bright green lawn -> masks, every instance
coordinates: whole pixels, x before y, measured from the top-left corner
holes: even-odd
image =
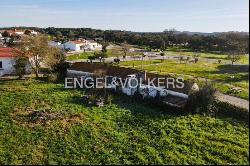
[[[211,117],[206,117],[199,115],[184,115],[161,113],[160,110],[150,108],[146,105],[140,104],[128,99],[116,99],[112,104],[102,108],[88,107],[81,103],[81,91],[77,90],[64,90],[63,85],[31,80],[29,81],[0,81],[0,164],[249,164],[249,129],[247,125],[236,122],[230,119],[218,119]],[[35,123],[24,117],[28,110],[34,110],[60,113],[64,112],[62,119],[51,120],[44,124]]]
[[[94,52],[83,52],[81,53],[67,56],[66,59],[70,61],[75,60],[83,59],[87,59],[89,56],[93,56],[94,54]]]

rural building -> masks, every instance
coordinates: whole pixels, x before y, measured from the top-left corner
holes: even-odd
[[[67,49],[73,51],[78,51],[82,50],[89,51],[100,50],[102,49],[102,45],[93,40],[89,40],[81,39],[83,40],[79,40],[69,41],[63,44],[60,44],[56,42],[51,41],[49,44],[52,46],[61,48],[63,49]]]
[[[24,35],[26,30],[12,29],[14,30],[7,29],[3,29],[5,30],[0,30],[0,35],[1,33],[0,37],[1,35],[2,37],[2,33],[7,32],[11,35],[13,34],[18,35]],[[31,34],[35,35],[39,34],[35,31],[33,30],[28,30]]]
[[[15,72],[15,67],[14,69],[15,62],[15,58],[18,56],[13,53],[13,49],[11,48],[0,48],[0,76],[12,74],[16,73]],[[27,67],[27,71],[31,69],[30,68],[28,64]]]
[[[97,50],[98,50],[102,49],[102,45],[93,40],[85,40],[85,44],[84,49],[92,51]]]
[[[64,45],[64,49],[68,49],[72,51],[78,51],[82,50],[83,45],[84,47],[84,42],[80,40],[76,40],[74,41],[69,41],[63,44]]]

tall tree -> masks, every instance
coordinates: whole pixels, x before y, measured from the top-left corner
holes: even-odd
[[[5,30],[2,34],[3,37],[10,37],[10,33],[6,31]]]
[[[123,56],[125,59],[130,49],[131,48],[129,44],[125,41],[126,42],[124,42],[121,44],[122,50],[124,54],[124,56]]]
[[[75,37],[75,33],[74,32],[70,30],[68,34],[69,39],[73,39]]]
[[[60,31],[56,31],[55,35],[57,39],[61,39],[62,37],[62,33]]]
[[[37,78],[39,75],[39,68],[40,70],[42,64],[46,67],[51,68],[53,65],[54,64],[58,63],[59,60],[57,56],[59,52],[57,48],[51,47],[48,44],[48,40],[47,36],[43,35],[39,35],[35,36],[24,36],[21,40],[21,42],[17,45],[17,49],[15,49],[16,54],[20,56],[26,56],[30,57],[30,64]]]

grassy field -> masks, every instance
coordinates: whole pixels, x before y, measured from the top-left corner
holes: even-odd
[[[121,66],[133,66],[140,69],[151,71],[159,71],[159,73],[174,73],[178,75],[184,75],[182,76],[188,75],[194,77],[199,77],[208,79],[213,80],[220,84],[217,87],[223,92],[227,93],[231,89],[229,85],[225,85],[228,84],[243,88],[243,91],[237,94],[232,94],[242,98],[249,99],[249,95],[248,91],[249,87],[249,75],[248,70],[243,66],[237,65],[231,66],[233,65],[225,65],[216,63],[200,61],[197,63],[192,63],[184,64],[186,63],[181,63],[177,60],[167,60],[161,61],[163,60],[136,61],[129,61],[120,63]],[[147,66],[141,66],[145,64]]]
[[[84,52],[80,53],[78,53],[71,55],[69,55],[65,58],[70,61],[82,59],[88,59],[89,56],[94,56],[94,52]],[[107,56],[110,57],[118,57],[116,56],[120,57],[124,56],[124,54],[121,49],[114,48],[112,49],[107,49]],[[129,52],[128,51],[127,56],[131,56],[139,54],[141,54],[141,53],[134,51],[136,52]],[[116,49],[115,53],[113,50],[115,50]]]
[[[171,50],[169,50],[164,53],[177,55],[190,56],[194,56],[192,55],[196,54],[200,57],[210,59],[216,59],[227,60],[228,55],[216,53],[207,53],[203,52],[195,53],[191,51],[181,51],[183,52],[174,51],[170,49]],[[249,64],[249,55],[242,55],[242,58],[236,63]]]
[[[90,56],[93,56],[94,54],[94,52],[84,52],[80,53],[67,56],[66,59],[67,60],[72,61],[73,60],[86,59]]]
[[[83,105],[81,101],[82,91],[78,90],[67,90],[60,84],[54,84],[31,79],[24,81],[13,80],[9,81],[0,81],[0,164],[249,164],[249,129],[247,125],[242,122],[237,122],[230,118],[217,118],[199,115],[183,115],[170,113],[166,110],[149,107],[142,103],[138,103],[131,99],[127,98],[116,98],[111,104],[101,108]],[[44,121],[32,119],[31,112],[42,111],[55,115],[55,119],[45,119]]]

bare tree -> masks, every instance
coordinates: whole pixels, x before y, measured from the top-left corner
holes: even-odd
[[[127,55],[131,47],[127,42],[125,42],[121,44],[122,50],[124,54],[123,58],[124,56],[124,59]]]
[[[237,62],[241,59],[243,55],[241,55],[235,52],[229,52],[228,55],[227,59],[229,59],[231,61],[232,65],[236,62]]]
[[[245,44],[242,44],[240,41],[240,34],[235,33],[231,33],[231,35],[230,33],[227,39],[227,49],[226,51],[228,55],[228,57],[227,57],[231,62],[233,65],[236,61],[237,62],[242,58],[244,53],[246,52],[245,48],[246,48]]]

